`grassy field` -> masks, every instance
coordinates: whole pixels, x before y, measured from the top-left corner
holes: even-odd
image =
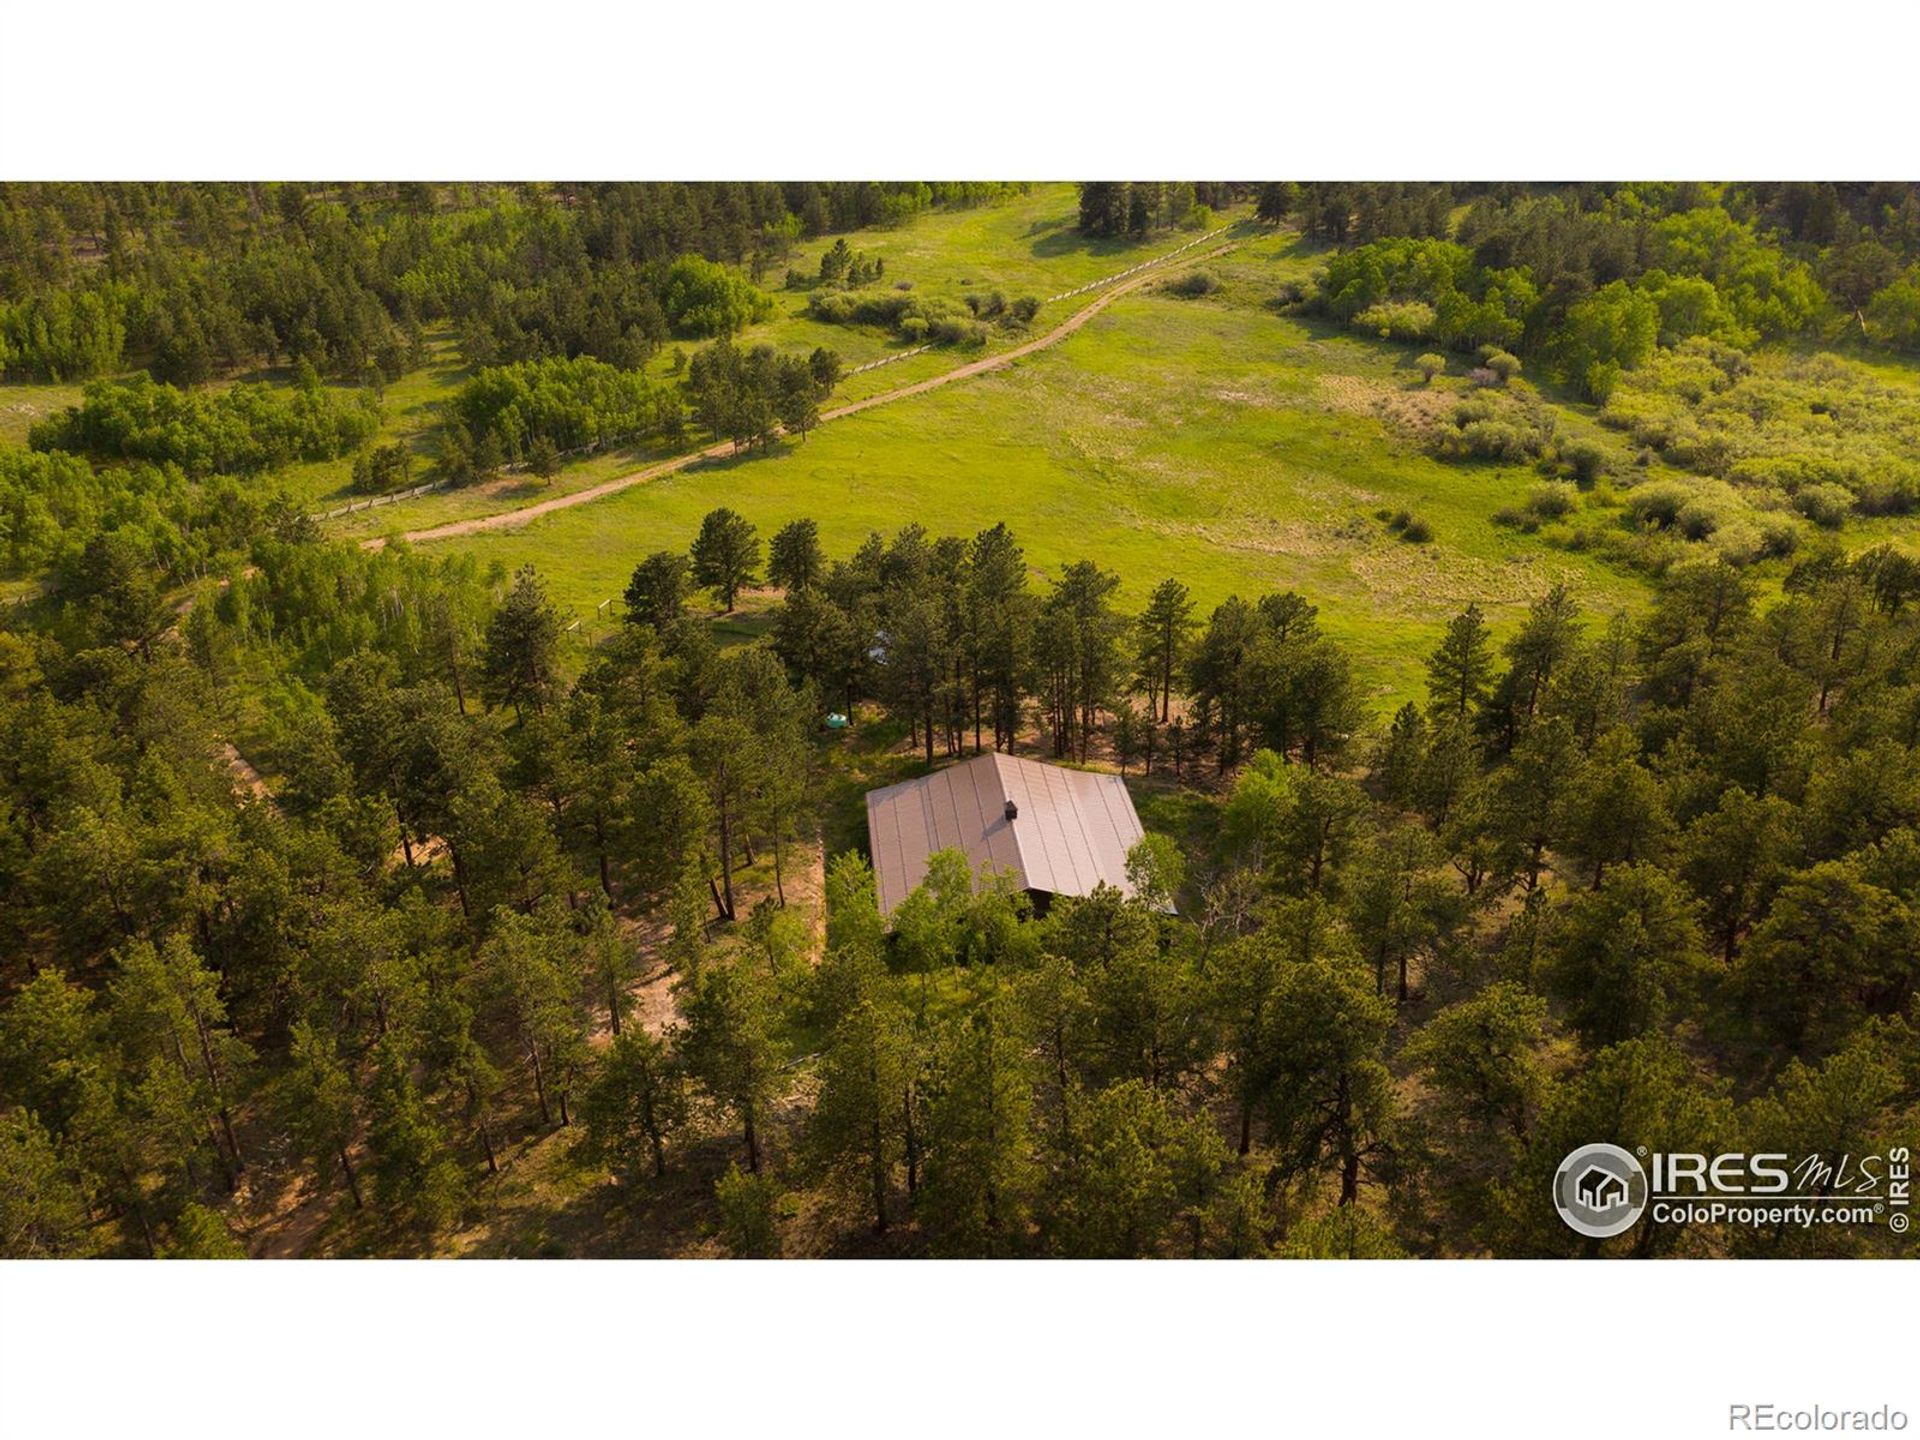
[[[1061,345],[1003,370],[837,422],[768,456],[708,463],[527,526],[449,541],[509,567],[532,561],[591,637],[597,604],[620,592],[635,562],[653,549],[686,547],[704,513],[722,503],[742,511],[767,534],[798,515],[817,519],[830,555],[848,554],[867,533],[916,521],[935,533],[969,534],[1002,519],[1017,532],[1038,580],[1083,557],[1121,574],[1121,606],[1133,609],[1162,576],[1180,576],[1205,608],[1229,596],[1296,587],[1320,606],[1326,629],[1350,647],[1382,708],[1420,692],[1423,659],[1449,615],[1476,599],[1503,629],[1547,586],[1562,580],[1599,613],[1644,604],[1646,581],[1622,567],[1494,522],[1541,480],[1530,464],[1446,464],[1426,454],[1419,435],[1466,386],[1457,375],[1423,387],[1411,365],[1419,348],[1390,345],[1275,308],[1283,286],[1309,280],[1325,253],[1291,233],[1239,226],[1232,252],[1203,262],[1217,288],[1188,300],[1159,287],[1126,296]],[[1079,236],[1075,187],[1054,183],[976,209],[928,213],[903,226],[848,235],[850,247],[886,259],[884,284],[909,283],[917,294],[954,298],[987,291],[1047,298],[1173,250],[1193,235],[1172,231],[1135,244]],[[629,448],[572,461],[550,482],[515,474],[334,519],[328,531],[345,539],[391,534],[487,515],[583,489],[665,458],[660,448]],[[803,243],[763,273],[775,313],[740,339],[790,350],[832,345],[850,368],[909,348],[880,330],[824,325],[807,315],[807,289],[782,287],[786,268],[813,276],[830,239]],[[382,438],[407,441],[419,458],[415,478],[428,479],[436,410],[467,375],[448,334],[433,335],[433,363],[387,388]],[[833,403],[856,401],[955,368],[982,352],[935,349],[845,379]],[[0,440],[21,443],[32,421],[78,399],[78,386],[0,386]],[[299,465],[268,480],[318,511],[344,503],[351,461]],[[1594,407],[1550,388],[1543,392],[1560,433],[1595,439],[1625,457],[1626,438],[1600,425]],[[1848,548],[1914,536],[1911,519],[1852,521],[1841,535]],[[1431,526],[1432,543],[1406,544],[1380,518],[1404,510]],[[1033,330],[1046,331],[1095,298],[1092,292],[1044,307]],[[1916,386],[1915,367],[1861,357],[1881,381]],[[665,381],[685,344],[666,346],[648,368]],[[987,352],[1018,344],[1026,334],[995,328]],[[1658,461],[1621,481],[1678,475]],[[1769,590],[1779,563],[1756,572]]]
[[[844,237],[851,249],[881,258],[886,264],[881,286],[909,285],[915,295],[963,301],[967,294],[1000,291],[1008,302],[1027,294],[1043,301],[1167,252],[1196,237],[1194,232],[1162,232],[1142,241],[1090,238],[1079,234],[1077,186],[1061,183],[1036,185],[1027,192],[972,209],[932,212],[900,227],[853,232]],[[797,245],[789,260],[768,270],[762,281],[775,295],[776,314],[746,334],[745,343],[771,343],[786,349],[824,344],[839,350],[850,367],[908,347],[873,330],[825,324],[809,317],[806,290],[781,288],[786,267],[816,277],[822,254],[842,237],[829,237]],[[1041,313],[1040,325],[1053,325],[1094,298],[1090,293],[1052,302]],[[852,399],[871,392],[856,375],[841,398]],[[903,372],[891,365],[883,371],[888,389]],[[1216,217],[1217,228],[1243,212]],[[996,346],[1020,337],[995,335]]]
[[[927,214],[900,228],[853,232],[845,237],[854,250],[886,258],[885,285],[906,281],[917,293],[959,300],[971,292],[1051,297],[1165,255],[1197,237],[1188,231],[1159,234],[1145,241],[1090,240],[1077,233],[1077,190],[1070,184],[1048,184],[989,207]],[[808,290],[782,288],[785,266],[813,276],[832,239],[797,244],[786,262],[762,276],[774,302],[774,315],[736,337],[741,346],[771,345],[783,352],[833,348],[848,371],[880,361],[888,362],[843,378],[830,404],[839,406],[914,383],[1023,341],[1062,322],[1097,297],[1096,290],[1045,306],[1031,331],[995,327],[983,350],[937,347],[922,351],[879,329],[824,324],[808,314]],[[457,492],[440,492],[338,519],[332,528],[342,536],[363,537],[457,521],[580,490],[665,457],[658,449],[625,448],[569,462],[549,484],[520,474]],[[451,356],[431,372],[408,377],[389,392],[388,436],[405,435],[423,450],[432,412],[415,398],[443,399],[465,374]],[[346,479],[331,466],[308,466],[293,481],[295,493],[334,496]],[[645,368],[662,383],[672,381],[676,350],[685,356],[702,342],[667,343]]]
[[[33,384],[9,383],[0,386],[0,444],[25,446],[29,431],[33,424],[80,401],[83,387],[77,384]]]
[[[1296,587],[1320,605],[1327,629],[1351,647],[1384,705],[1418,691],[1421,662],[1450,613],[1475,599],[1505,622],[1554,581],[1565,580],[1597,609],[1636,605],[1642,585],[1583,556],[1549,551],[1490,520],[1539,479],[1531,467],[1442,465],[1372,411],[1382,396],[1426,404],[1392,350],[1238,300],[1239,270],[1264,268],[1276,277],[1307,263],[1280,242],[1236,260],[1235,282],[1204,301],[1158,292],[1128,297],[1062,345],[1005,371],[840,422],[768,457],[705,465],[515,530],[453,541],[488,561],[536,564],[562,603],[583,614],[621,589],[635,562],[653,548],[684,548],[707,509],[731,504],[768,533],[789,518],[815,517],[830,555],[848,554],[867,533],[916,521],[935,533],[970,534],[1001,519],[1015,530],[1038,577],[1086,557],[1122,575],[1121,605],[1133,608],[1162,576],[1179,575],[1206,606],[1233,595]],[[1374,513],[1405,507],[1432,524],[1433,544],[1401,542]]]

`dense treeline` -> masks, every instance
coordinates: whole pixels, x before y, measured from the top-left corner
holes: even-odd
[[[734,272],[700,268],[703,260],[749,265],[755,274],[785,259],[798,238],[902,220],[931,206],[979,204],[1006,188],[978,183],[713,183],[478,186],[413,184],[29,184],[0,186],[0,376],[75,381],[144,367],[159,379],[187,386],[265,365],[307,363],[321,374],[351,379],[396,378],[417,363],[425,324],[451,322],[469,364],[484,365],[588,355],[626,369],[639,365],[671,334],[731,334],[764,301]]]
[[[1156,230],[1180,227],[1205,229],[1214,210],[1222,209],[1242,198],[1250,187],[1223,182],[1108,182],[1083,182],[1079,187],[1079,228],[1085,234],[1097,237],[1142,237]]]
[[[782,431],[803,438],[819,422],[821,402],[829,398],[838,382],[841,366],[836,352],[819,346],[808,356],[780,355],[770,346],[757,346],[744,353],[724,340],[698,351],[688,368],[687,387],[696,419],[710,434],[731,440],[736,449],[751,445],[767,448]]]
[[[172,584],[201,573],[218,552],[244,552],[257,534],[309,524],[273,481],[273,473],[293,463],[353,457],[351,489],[369,495],[401,488],[414,473],[414,456],[404,440],[374,444],[383,413],[376,397],[366,390],[326,386],[305,366],[290,388],[246,383],[189,391],[142,375],[89,382],[79,403],[32,426],[29,451],[0,446],[0,573],[45,574],[76,595],[74,562],[97,541],[142,558]],[[764,345],[743,353],[723,339],[697,351],[680,384],[657,381],[589,357],[535,360],[479,369],[460,386],[434,425],[435,479],[460,483],[516,466],[550,478],[566,455],[613,446],[682,443],[690,417],[715,438],[768,447],[782,433],[805,439],[840,379],[840,357],[828,348],[783,357]]]
[[[1910,349],[1920,321],[1914,302],[1920,269],[1920,190],[1908,182],[1867,185],[1665,185],[1482,187],[1470,198],[1445,186],[1267,185],[1257,195],[1257,213],[1266,221],[1294,220],[1308,236],[1340,245],[1314,298],[1330,315],[1407,341],[1432,340],[1464,352],[1492,343],[1538,359],[1568,384],[1600,399],[1655,351],[1699,336],[1742,349],[1767,340],[1850,330],[1871,344]]]
[[[829,560],[807,520],[763,539],[745,516],[715,511],[690,546],[639,562],[615,634],[580,655],[535,574],[320,543],[298,525],[262,532],[185,618],[151,613],[157,577],[141,556],[100,557],[97,589],[0,638],[0,977],[0,1232],[9,1253],[231,1254],[254,1187],[290,1170],[337,1207],[332,1245],[404,1253],[436,1245],[529,1138],[561,1134],[616,1187],[643,1191],[689,1166],[718,1177],[708,1213],[735,1254],[778,1250],[782,1190],[806,1186],[827,1202],[828,1250],[875,1243],[958,1254],[1804,1253],[1883,1249],[1879,1231],[1757,1233],[1655,1225],[1599,1248],[1553,1216],[1545,1177],[1575,1142],[1862,1152],[1915,1139],[1920,1076],[1911,1026],[1920,949],[1920,576],[1894,552],[1807,554],[1769,605],[1739,570],[1709,559],[1670,568],[1643,620],[1588,615],[1555,588],[1501,641],[1469,606],[1430,658],[1427,703],[1377,717],[1308,601],[1288,593],[1199,609],[1176,577],[1120,608],[1120,577],[1081,561],[1038,587],[1004,526],[962,540],[909,529]],[[1149,770],[1153,814],[1195,817],[1131,856],[1132,899],[1108,889],[1033,917],[1026,897],[948,854],[884,926],[866,861],[849,851],[827,866],[823,950],[786,902],[827,812],[818,720],[832,708],[933,762],[993,746]],[[260,672],[276,678],[249,743],[275,791],[238,790],[217,725]],[[726,607],[763,581],[783,590],[767,642],[720,648],[697,592]],[[634,984],[664,966],[674,979],[668,1023],[633,1012]]]

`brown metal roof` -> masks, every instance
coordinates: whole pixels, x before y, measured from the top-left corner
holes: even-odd
[[[905,782],[869,792],[866,798],[870,840],[882,914],[889,914],[925,876],[929,855],[951,847],[965,852],[977,873],[984,864],[1012,872],[1020,888],[1085,897],[1101,882],[1132,894],[1124,869],[1128,850],[1142,838],[1143,831],[1123,781],[1118,776],[1068,769],[995,752]],[[1018,817],[1009,822],[1004,812],[1008,799],[1015,803]]]

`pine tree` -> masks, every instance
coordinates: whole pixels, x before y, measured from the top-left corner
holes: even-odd
[[[449,1152],[445,1133],[413,1077],[411,1059],[399,1043],[383,1043],[377,1050],[375,1079],[369,1094],[369,1144],[375,1201],[391,1218],[407,1220],[431,1235],[452,1223],[465,1203],[465,1182],[458,1165]]]
[[[809,1141],[828,1170],[851,1181],[866,1194],[876,1233],[885,1233],[889,1224],[889,1201],[896,1167],[904,1158],[904,1095],[914,1081],[915,1068],[906,1013],[887,993],[885,972],[877,967],[859,967],[853,992],[839,1001],[845,1007],[835,1024],[821,1064],[819,1095],[809,1125]]]
[[[635,568],[624,594],[627,619],[633,624],[649,626],[663,633],[682,616],[688,596],[689,564],[688,558],[675,552],[661,551],[650,555]]]
[[[314,1169],[317,1185],[324,1190],[338,1177],[344,1180],[356,1210],[364,1207],[363,1192],[350,1153],[358,1133],[357,1090],[352,1075],[340,1059],[334,1037],[307,1020],[295,1021],[290,1039],[290,1067],[280,1081],[279,1096],[284,1122],[300,1153]]]
[[[706,963],[686,988],[682,1009],[686,1027],[681,1049],[688,1071],[717,1103],[741,1123],[750,1171],[759,1175],[763,1159],[761,1122],[780,1085],[779,1055],[773,1033],[777,1001],[766,976],[756,967],[733,959]]]
[[[26,1259],[83,1256],[91,1253],[96,1242],[88,1227],[88,1208],[84,1191],[68,1168],[54,1140],[32,1114],[16,1109],[0,1110],[0,1259]]]
[[[630,1026],[608,1047],[582,1102],[584,1130],[592,1153],[630,1181],[650,1169],[656,1177],[666,1175],[668,1140],[687,1118],[684,1090],[675,1058],[666,1040],[652,1035],[642,1027]]]
[[[581,943],[563,909],[554,900],[532,915],[501,907],[493,912],[476,982],[486,1006],[509,1027],[518,1051],[526,1060],[543,1123],[570,1124],[570,1089],[584,1061],[585,1035],[578,1002]]]
[[[488,626],[483,678],[490,704],[512,704],[517,718],[523,718],[523,704],[541,712],[559,684],[558,647],[563,625],[531,565],[522,566],[505,601]]]
[[[743,1173],[735,1162],[716,1183],[714,1189],[720,1239],[736,1258],[776,1258],[781,1252],[776,1216],[778,1192],[773,1180],[755,1170]]]
[[[761,546],[754,526],[729,508],[721,507],[705,516],[691,550],[692,576],[696,583],[715,592],[726,611],[733,611],[740,589],[755,583],[760,564]]]
[[[164,1067],[180,1082],[180,1104],[199,1119],[227,1175],[229,1189],[244,1166],[232,1116],[246,1073],[254,1058],[251,1048],[231,1031],[218,977],[182,934],[174,933],[157,948],[145,940],[135,941],[120,952],[117,971],[111,985],[113,1027],[122,1034],[130,1062]]]
[[[1476,712],[1485,701],[1492,682],[1493,662],[1491,639],[1478,604],[1471,604],[1450,622],[1444,640],[1428,660],[1430,710],[1434,715],[1465,719]]]
[[[1558,916],[1549,936],[1547,973],[1549,992],[1566,1005],[1569,1021],[1595,1048],[1633,1038],[1663,1021],[1677,1004],[1689,998],[1705,966],[1691,898],[1663,868],[1644,862],[1617,867],[1604,889],[1579,893]]]
[[[1170,577],[1157,585],[1136,622],[1136,652],[1140,675],[1146,687],[1150,712],[1157,696],[1160,722],[1165,723],[1170,717],[1170,699],[1174,675],[1183,669],[1193,627],[1193,602],[1185,585]]]
[[[1308,1180],[1330,1165],[1337,1173],[1340,1205],[1354,1204],[1369,1163],[1384,1156],[1396,1115],[1392,1081],[1380,1054],[1393,1016],[1390,1002],[1375,993],[1370,977],[1357,963],[1322,955],[1281,969],[1262,1042],[1262,1069],[1273,1078],[1265,1090],[1269,1135],[1287,1175]]]
[[[816,584],[823,576],[825,565],[819,542],[817,524],[810,519],[797,519],[783,526],[775,535],[770,545],[767,572],[768,583],[791,592],[806,589]]]
[[[966,1255],[1003,1256],[1023,1246],[1039,1175],[1031,1142],[1032,1074],[1021,1025],[1007,996],[995,996],[949,1026],[939,1042],[936,1075],[925,1103],[925,1175],[918,1207],[940,1250]]]

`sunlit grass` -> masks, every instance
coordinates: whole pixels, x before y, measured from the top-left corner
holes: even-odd
[[[1148,294],[1128,297],[1058,348],[991,375],[839,422],[767,457],[702,466],[539,521],[524,530],[486,533],[451,542],[511,566],[533,561],[561,601],[582,613],[620,590],[637,559],[657,547],[685,548],[707,509],[729,504],[769,533],[790,518],[814,517],[830,555],[848,555],[867,533],[917,522],[935,533],[971,534],[1002,519],[1015,530],[1039,579],[1087,557],[1121,575],[1120,604],[1133,608],[1161,577],[1178,575],[1207,607],[1228,597],[1296,587],[1321,606],[1325,627],[1354,650],[1365,680],[1385,705],[1417,690],[1422,658],[1451,614],[1475,599],[1503,624],[1558,579],[1599,610],[1638,604],[1645,587],[1585,556],[1556,552],[1492,522],[1493,512],[1516,502],[1539,477],[1530,467],[1444,465],[1358,402],[1411,384],[1382,347],[1265,309]],[[1400,541],[1374,513],[1412,508],[1435,530],[1428,546]]]

